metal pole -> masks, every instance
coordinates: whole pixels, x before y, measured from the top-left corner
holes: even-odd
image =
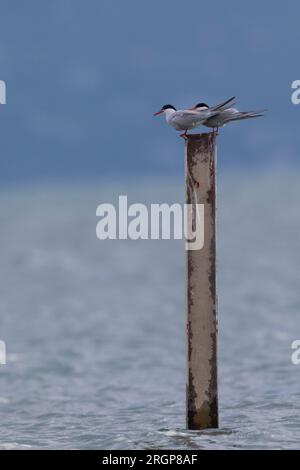
[[[187,394],[187,429],[218,428],[217,355],[217,304],[216,281],[216,180],[215,176],[216,168],[216,137],[214,133],[189,135],[186,144],[186,174],[185,178],[186,204],[204,204],[204,244],[201,250],[187,251],[187,339],[188,361]]]

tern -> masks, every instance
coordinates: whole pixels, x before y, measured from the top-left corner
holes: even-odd
[[[230,122],[248,119],[264,116],[265,110],[248,111],[244,112],[232,107],[228,107],[225,109],[223,108],[219,113],[215,115],[210,117],[206,120],[202,122],[202,125],[212,128],[218,132],[219,127],[223,127]],[[202,117],[203,112],[211,109],[207,104],[203,103],[199,103],[188,110],[193,111],[197,111]]]
[[[173,105],[167,104],[163,106],[159,111],[154,114],[154,116],[164,114],[166,119],[167,123],[179,131],[185,131],[180,136],[186,139],[188,135],[187,136],[187,131],[199,126],[204,123],[217,116],[228,108],[234,103],[235,97],[233,97],[228,100],[217,105],[212,107],[209,107],[206,105],[200,109],[197,104],[194,108],[183,110],[177,110]]]

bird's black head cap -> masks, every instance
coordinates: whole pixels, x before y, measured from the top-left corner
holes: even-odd
[[[176,111],[176,108],[173,106],[169,104],[164,105],[161,109],[163,110],[172,109]]]
[[[194,107],[197,108],[209,108],[209,106],[205,103],[199,103]]]

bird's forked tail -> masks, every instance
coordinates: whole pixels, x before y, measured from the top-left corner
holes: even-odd
[[[260,117],[264,116],[264,114],[267,110],[263,109],[265,110],[250,111],[246,112],[240,112],[240,111],[230,117],[228,121],[234,121],[248,119]]]

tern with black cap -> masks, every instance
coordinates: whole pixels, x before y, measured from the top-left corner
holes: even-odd
[[[223,107],[219,113],[215,115],[210,117],[206,120],[201,123],[203,125],[214,129],[214,131],[218,131],[219,128],[224,126],[230,122],[248,119],[264,116],[265,110],[248,111],[244,112],[232,107],[224,109]],[[193,111],[197,111],[202,116],[203,112],[212,109],[205,103],[199,103],[188,110]]]
[[[233,104],[235,98],[233,97],[228,100],[217,105],[212,107],[204,107],[203,109],[197,108],[185,110],[177,110],[173,105],[169,104],[164,105],[159,111],[154,114],[154,116],[164,114],[166,119],[167,123],[177,130],[180,131],[185,131],[180,135],[184,138],[188,137],[187,131],[197,127],[212,118],[216,116]]]

